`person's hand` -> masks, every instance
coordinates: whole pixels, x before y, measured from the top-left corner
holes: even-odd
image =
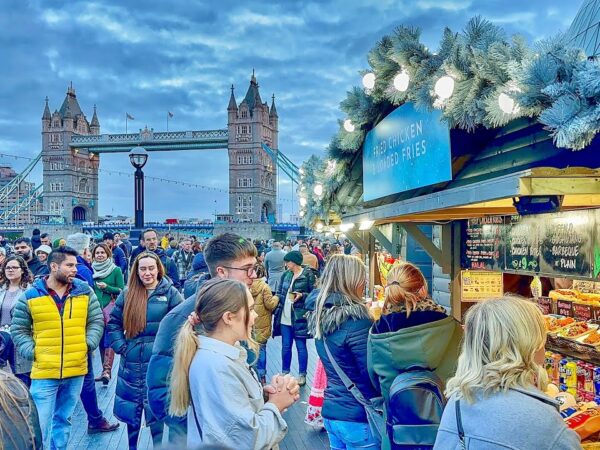
[[[294,303],[300,300],[301,299],[303,294],[298,292],[297,292],[295,293],[294,294],[294,299],[292,300]]]
[[[265,388],[265,392],[269,392],[269,402],[274,404],[281,412],[285,412],[291,405],[299,399],[299,388],[296,380],[289,375],[281,376],[283,375],[275,375],[272,380],[271,384]]]
[[[98,282],[96,283],[98,287],[98,288],[103,289],[105,289],[107,286],[108,285],[104,282]]]

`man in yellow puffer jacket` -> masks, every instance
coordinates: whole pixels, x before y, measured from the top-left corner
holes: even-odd
[[[87,372],[87,353],[97,347],[104,330],[103,316],[98,300],[88,284],[75,278],[77,271],[77,251],[67,247],[56,249],[47,258],[50,276],[36,280],[31,287],[23,293],[16,303],[11,329],[11,333],[15,346],[22,356],[33,361],[31,393],[39,414],[41,430],[45,448],[66,449],[71,429],[70,418],[73,413],[81,392],[84,377]]]

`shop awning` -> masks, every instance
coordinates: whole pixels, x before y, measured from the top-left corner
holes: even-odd
[[[564,195],[562,210],[570,210],[600,206],[600,169],[578,168],[557,169],[553,168],[537,167],[460,186],[383,205],[344,215],[343,221],[355,223],[371,220],[378,224],[394,222],[442,222],[451,220],[464,219],[487,215],[502,215],[517,214],[513,203],[513,198],[524,196],[547,195]]]

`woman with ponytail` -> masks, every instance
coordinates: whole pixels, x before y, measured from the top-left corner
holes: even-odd
[[[230,279],[214,278],[204,283],[198,292],[194,311],[178,335],[170,384],[170,399],[169,414],[176,416],[188,415],[187,447],[196,449],[213,448],[237,450],[265,450],[276,448],[287,432],[287,425],[281,414],[299,398],[297,382],[291,377],[276,375],[264,391],[268,398],[266,404],[263,397],[263,389],[256,373],[246,362],[247,352],[238,342],[247,341],[251,347],[256,345],[251,338],[255,317],[253,297],[244,283]]]
[[[403,263],[392,267],[388,274],[383,315],[372,327],[368,338],[369,370],[371,377],[380,387],[383,396],[386,400],[395,377],[412,367],[420,367],[433,370],[444,384],[455,373],[462,334],[462,329],[459,323],[446,314],[446,309],[428,297],[428,285],[421,271],[411,263]],[[391,444],[385,435],[381,448],[388,450]]]
[[[147,404],[146,374],[160,320],[171,310],[184,300],[169,278],[165,276],[165,270],[157,254],[145,252],[139,255],[133,264],[127,287],[118,297],[115,306],[110,315],[110,320],[107,325],[110,345],[115,352],[121,355],[116,390],[116,397],[114,405],[114,416],[127,424],[129,448],[136,449],[141,425],[143,411],[145,416],[145,423],[150,427],[155,449],[162,443],[163,422],[157,421]]]

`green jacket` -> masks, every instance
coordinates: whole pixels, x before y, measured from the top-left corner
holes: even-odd
[[[442,313],[429,311],[414,311],[407,320],[405,312],[400,312],[382,316],[380,320],[373,325],[369,333],[367,352],[369,374],[374,385],[380,387],[384,399],[387,403],[391,386],[397,375],[411,366],[419,366],[433,369],[440,378],[444,384],[455,374],[462,336],[462,328],[458,322]],[[381,448],[385,450],[390,448],[390,444],[385,437]],[[384,410],[386,417],[388,413]]]
[[[119,267],[115,267],[111,273],[107,277],[94,279],[94,291],[98,299],[101,308],[104,309],[109,304],[112,299],[117,297],[124,288],[124,280],[122,271]],[[104,282],[108,286],[104,289],[100,289],[97,285],[98,282]]]

